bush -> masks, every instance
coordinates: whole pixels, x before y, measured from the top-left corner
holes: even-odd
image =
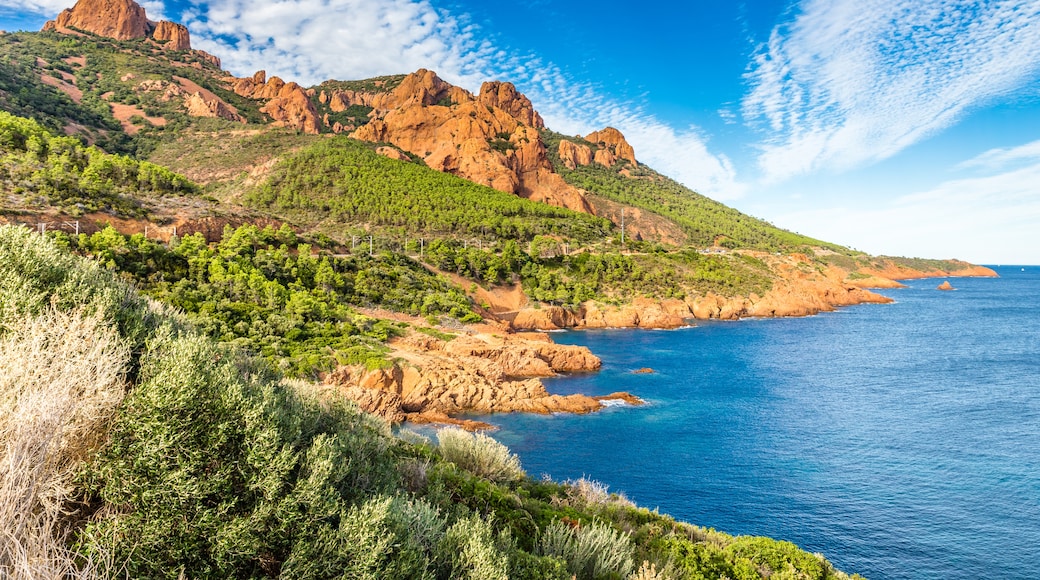
[[[559,557],[567,562],[567,569],[580,580],[591,580],[611,578],[626,578],[633,570],[633,547],[627,534],[620,532],[605,524],[597,522],[591,524],[572,527],[569,523],[558,520],[549,525],[543,532],[539,545],[539,552],[544,555]]]
[[[446,428],[437,433],[440,452],[444,459],[455,464],[459,467],[494,482],[503,483],[517,481],[525,477],[518,457],[510,452],[508,448],[490,437],[481,433],[473,434],[457,428]]]
[[[451,578],[470,580],[508,580],[508,558],[497,549],[489,523],[474,515],[460,520],[449,528],[439,545],[440,560],[445,563]]]
[[[116,332],[98,317],[50,311],[41,316],[10,323],[13,329],[0,339],[0,439],[0,536],[0,577],[16,579],[102,576],[96,562],[74,564],[75,555],[67,548],[68,528],[66,520],[75,487],[72,483],[84,459],[104,441],[108,420],[123,397],[125,388],[123,378],[130,355]]]

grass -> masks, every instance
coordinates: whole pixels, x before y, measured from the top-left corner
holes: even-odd
[[[518,457],[510,452],[508,448],[487,435],[480,433],[470,433],[454,427],[438,431],[439,451],[444,459],[455,464],[461,468],[498,483],[515,482],[525,477]]]

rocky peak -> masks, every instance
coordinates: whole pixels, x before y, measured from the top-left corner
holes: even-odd
[[[406,76],[399,85],[390,93],[395,107],[401,107],[414,104],[425,106],[448,102],[456,104],[462,100],[469,100],[473,97],[463,91],[468,99],[464,98],[457,102],[456,98],[462,97],[457,88],[442,80],[432,71],[421,69]]]
[[[295,82],[287,83],[275,75],[268,79],[265,71],[259,70],[252,77],[240,78],[230,77],[225,80],[236,94],[248,98],[267,101],[260,111],[271,117],[275,124],[313,134],[320,133],[321,120],[307,92]]]
[[[602,130],[594,132],[584,137],[585,140],[598,145],[601,149],[597,152],[595,160],[599,163],[609,166],[619,160],[627,160],[634,166],[638,165],[634,154],[634,150],[620,131],[612,127],[608,127]]]
[[[518,92],[513,84],[508,82],[490,81],[482,84],[478,99],[482,103],[503,109],[523,124],[538,129],[543,129],[545,126],[540,114],[535,111],[531,102],[526,96]]]
[[[166,21],[158,21],[152,34],[153,41],[164,42],[166,47],[172,50],[191,50],[190,41],[188,29],[183,25]]]
[[[78,0],[73,7],[62,11],[55,20],[47,22],[43,29],[67,33],[74,29],[105,37],[121,40],[151,38],[173,50],[191,50],[188,29],[182,25],[166,21],[154,22],[147,19],[144,8],[133,0]]]

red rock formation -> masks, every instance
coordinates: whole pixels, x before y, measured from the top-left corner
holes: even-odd
[[[638,165],[634,153],[634,149],[626,140],[622,133],[613,127],[608,127],[602,130],[592,133],[583,138],[602,147],[597,153],[596,162],[608,166],[612,166],[615,161],[621,159],[629,161],[633,166]],[[607,151],[601,156],[599,151]],[[610,163],[606,163],[609,159]]]
[[[586,166],[592,163],[593,159],[593,155],[591,150],[587,145],[581,144],[576,144],[567,140],[561,140],[558,151],[560,157],[565,166],[570,169],[575,169],[579,166]]]
[[[939,290],[946,291],[950,291],[955,289],[950,283],[948,280],[946,280],[940,284],[937,288]]]
[[[261,70],[256,72],[252,77],[242,78],[228,77],[225,81],[235,93],[248,98],[268,101],[260,110],[271,117],[275,125],[291,128],[311,134],[319,134],[321,125],[321,120],[307,92],[295,82],[286,83],[276,75],[267,80],[265,71]]]
[[[159,21],[156,25],[152,35],[153,40],[161,43],[165,43],[164,47],[170,50],[186,51],[191,49],[188,29],[183,25],[165,21]]]
[[[342,395],[353,400],[365,410],[394,422],[405,420],[420,422],[456,423],[449,415],[461,413],[527,412],[538,413],[565,412],[586,413],[602,409],[602,400],[622,400],[637,404],[643,402],[626,392],[595,398],[582,395],[550,395],[537,377],[551,376],[560,371],[596,370],[601,363],[587,348],[553,344],[545,335],[495,337],[488,335],[460,336],[449,342],[422,335],[415,335],[394,342],[395,357],[407,362],[388,369],[368,370],[360,366],[341,367],[326,377],[326,383],[340,386]],[[471,423],[467,428],[487,428],[485,423]]]
[[[423,158],[429,167],[507,192],[538,201],[590,213],[591,208],[581,191],[565,183],[553,170],[543,143],[535,127],[543,123],[526,98],[507,83],[485,83],[481,97],[475,98],[464,90],[446,83],[430,71],[422,69],[406,77],[392,92],[372,95],[341,91],[325,95],[331,109],[340,111],[355,103],[376,108],[375,118],[351,134],[355,138],[376,142],[387,142]]]
[[[526,96],[516,91],[515,86],[510,82],[491,81],[482,84],[478,98],[480,102],[503,109],[523,124],[536,129],[544,129],[545,125],[540,115],[535,111],[531,102]]]
[[[121,40],[140,39],[150,37],[171,50],[191,50],[188,29],[182,25],[166,21],[154,22],[148,20],[144,8],[132,0],[79,0],[74,6],[61,12],[54,21],[48,21],[42,30],[69,33],[76,29],[100,36]],[[211,60],[216,58],[206,54]],[[219,67],[219,58],[215,62]]]
[[[187,110],[189,116],[219,118],[242,123],[246,123],[246,119],[240,115],[220,99],[214,99],[206,100],[198,91],[184,97],[184,105]]]
[[[50,28],[61,32],[74,28],[94,34],[119,40],[128,40],[146,37],[150,31],[150,24],[142,7],[132,0],[79,0],[72,8],[63,10],[58,16]],[[45,31],[49,27],[45,24]]]
[[[403,161],[410,161],[409,157],[398,149],[387,146],[382,146],[376,149],[376,153],[383,156],[393,159]]]

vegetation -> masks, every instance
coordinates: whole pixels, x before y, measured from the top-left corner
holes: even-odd
[[[820,557],[765,538],[736,538],[684,524],[610,496],[516,476],[490,478],[472,471],[451,450],[395,438],[385,423],[332,396],[299,382],[286,382],[243,352],[209,339],[180,316],[148,302],[97,262],[74,257],[54,242],[18,227],[0,229],[0,346],[5,368],[20,369],[2,376],[0,400],[5,406],[0,431],[3,464],[23,467],[0,471],[0,516],[6,532],[26,521],[43,522],[0,558],[0,574],[17,579],[69,573],[84,578],[124,575],[131,577],[474,578],[624,578],[642,561],[640,577],[696,578],[728,576],[732,578],[847,578]],[[37,433],[26,431],[40,426],[7,421],[9,407],[45,403],[53,407],[51,427]],[[502,449],[488,443],[475,445],[476,465],[499,465]],[[85,409],[80,405],[95,392],[100,396]],[[51,457],[64,471],[46,468]],[[46,562],[24,555],[46,553]]]
[[[841,247],[787,231],[746,215],[692,191],[678,183],[644,166],[632,167],[627,163],[608,168],[595,163],[570,170],[559,160],[559,142],[565,138],[574,141],[581,140],[544,130],[542,136],[555,169],[568,183],[617,202],[647,210],[665,217],[680,226],[689,237],[689,244],[699,247],[713,246],[717,241],[724,247],[762,250],[771,252],[796,250],[804,246],[826,247],[836,251],[846,251]],[[634,177],[626,177],[618,172],[626,168]],[[597,145],[583,142],[594,149]]]
[[[103,210],[119,216],[142,216],[147,214],[140,198],[151,196],[194,194],[198,188],[185,178],[153,163],[105,153],[94,147],[85,147],[74,137],[54,137],[37,122],[0,111],[0,188],[22,199],[22,205],[32,207],[55,206],[72,216]]]
[[[236,229],[227,228],[221,242],[211,247],[200,233],[173,240],[168,247],[139,235],[125,236],[110,228],[89,236],[69,237],[58,233],[59,238],[76,251],[95,257],[101,264],[128,277],[148,295],[185,311],[198,328],[213,338],[262,355],[274,367],[291,376],[312,376],[341,364],[366,364],[373,368],[386,364],[384,341],[402,331],[395,323],[361,315],[355,306],[374,306],[415,315],[448,315],[468,322],[478,320],[465,294],[400,254],[335,256],[317,254],[287,227],[277,230],[246,225]]]
[[[279,162],[265,182],[245,197],[247,203],[310,223],[326,219],[341,223],[362,222],[385,229],[397,228],[402,233],[427,233],[442,236],[470,236],[527,241],[538,235],[554,235],[584,241],[603,238],[609,229],[609,222],[600,218],[530,201],[418,165],[401,163],[376,154],[370,145],[339,136],[321,141]]]

